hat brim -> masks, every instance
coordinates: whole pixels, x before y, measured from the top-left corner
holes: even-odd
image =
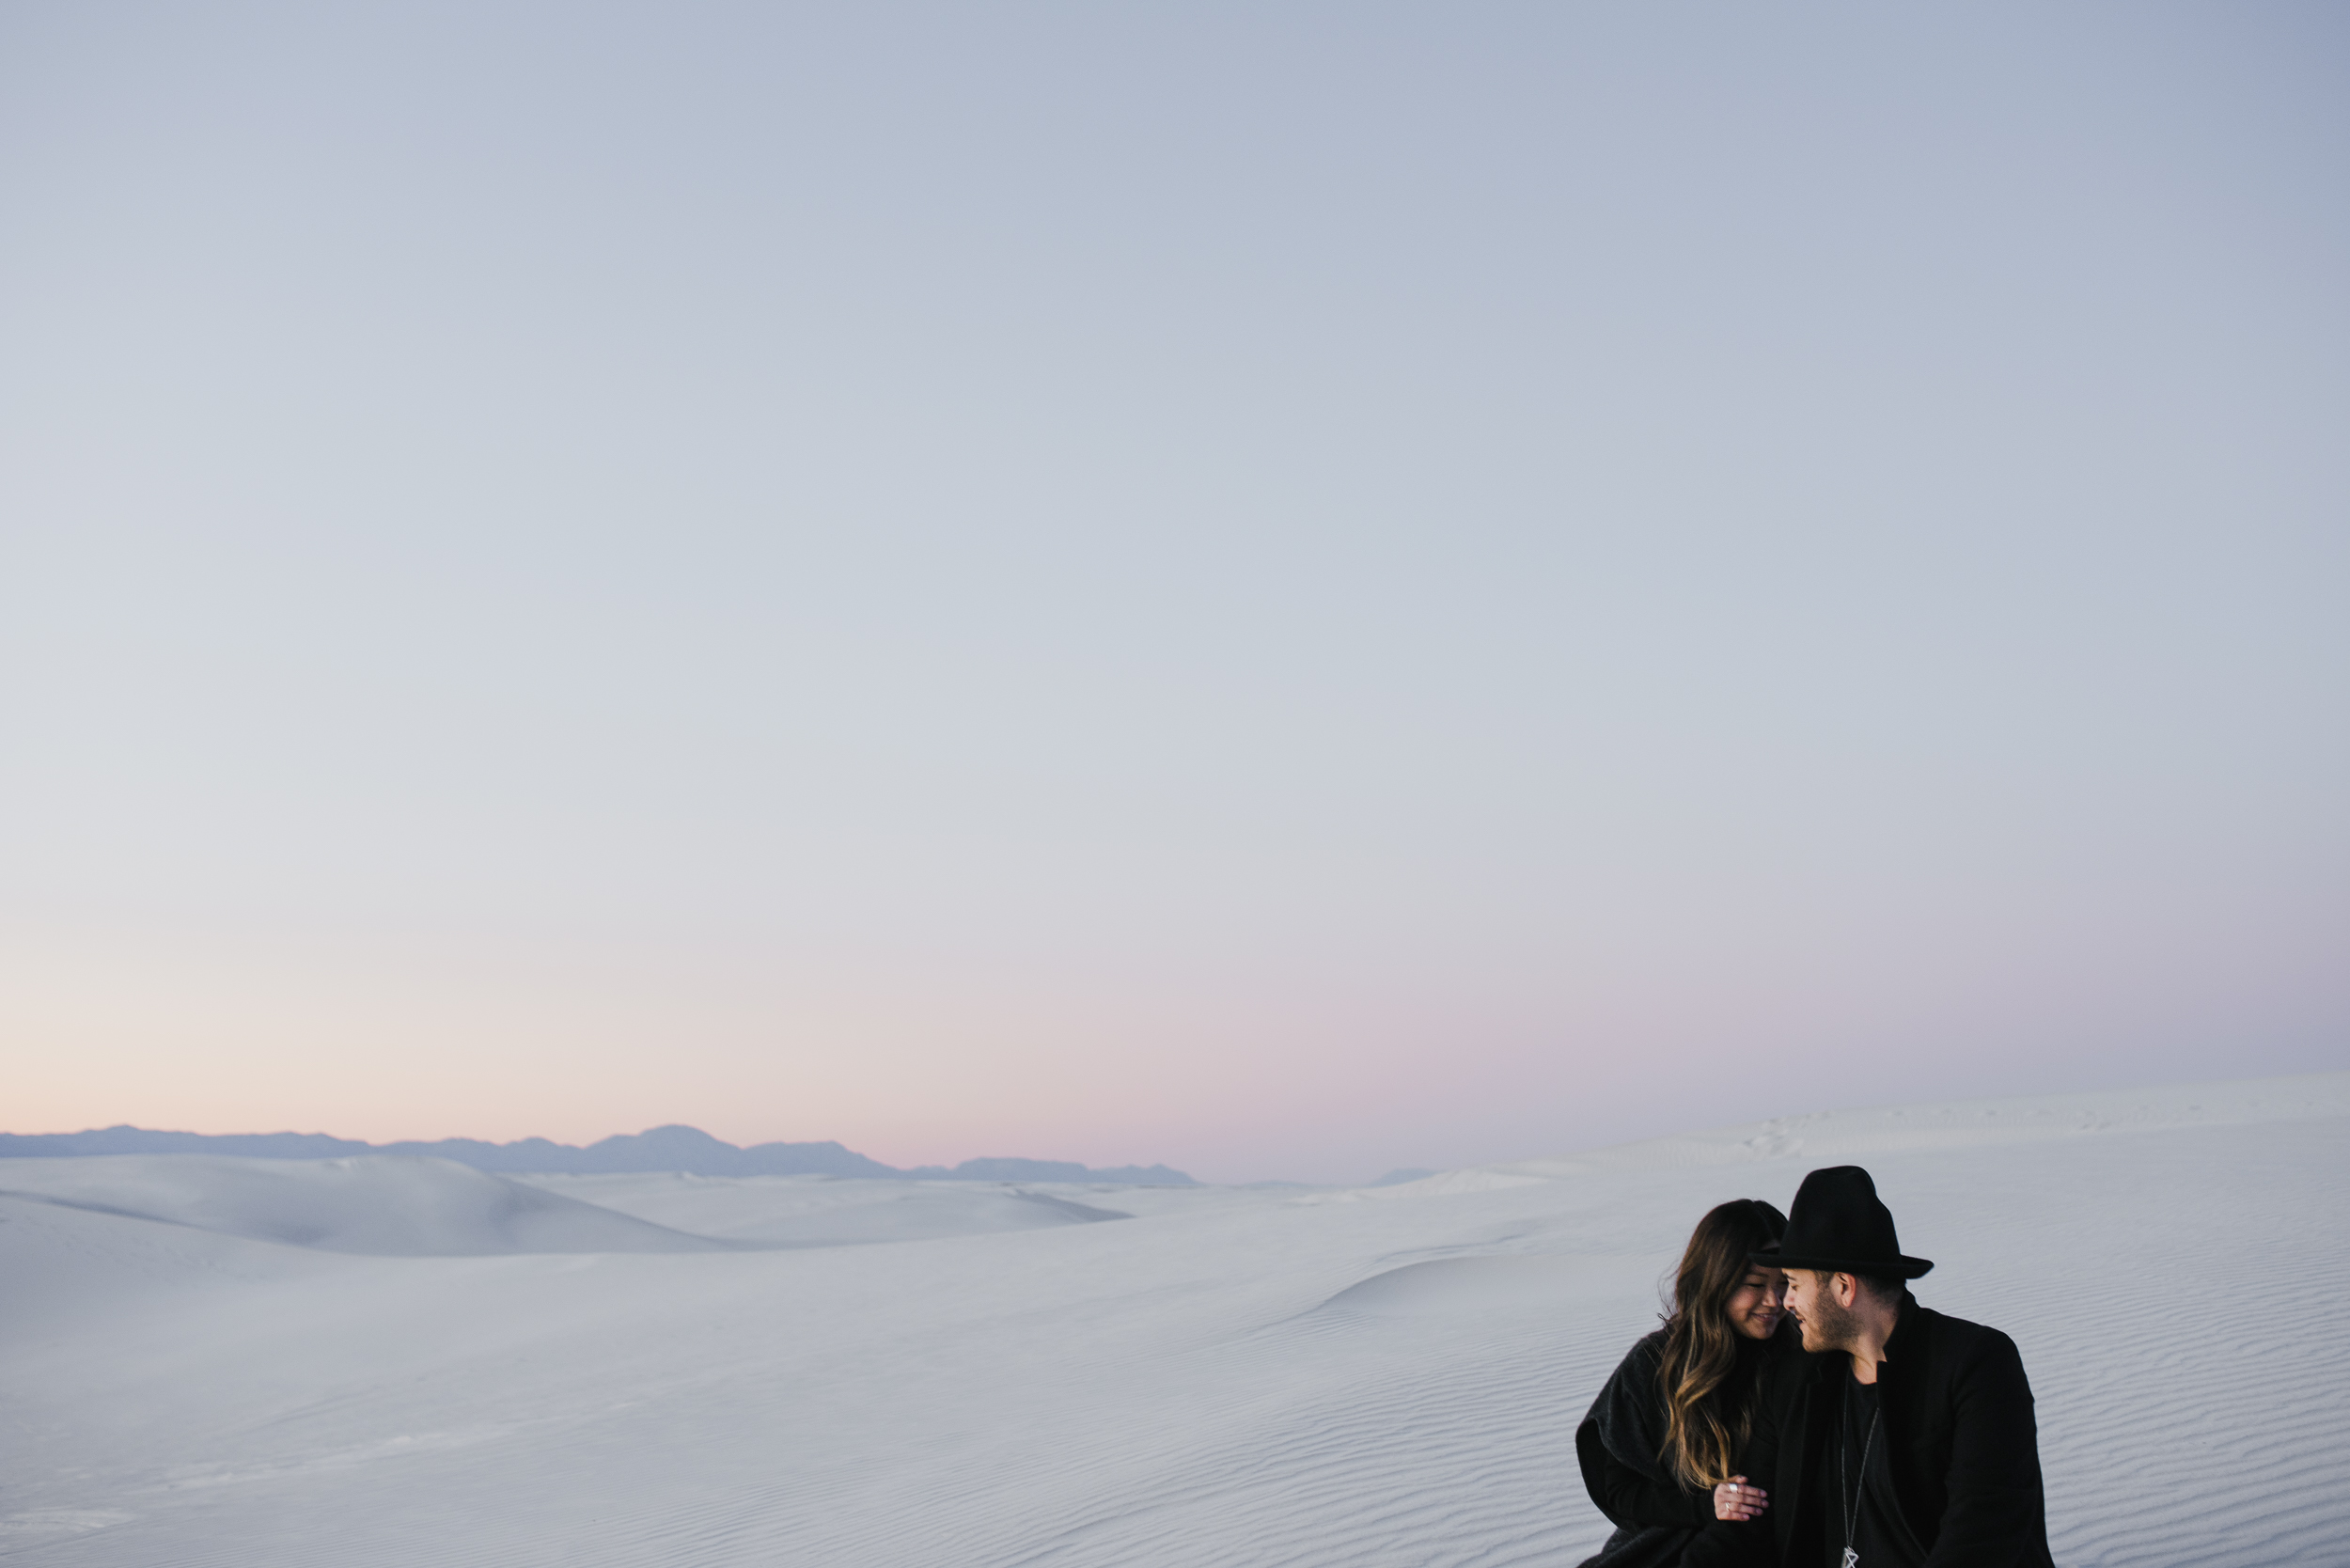
[[[1922,1277],[1935,1266],[1932,1261],[1904,1256],[1889,1259],[1867,1260],[1792,1255],[1773,1247],[1757,1250],[1749,1255],[1752,1262],[1778,1268],[1802,1268],[1810,1270],[1876,1276],[1894,1275],[1908,1280]]]

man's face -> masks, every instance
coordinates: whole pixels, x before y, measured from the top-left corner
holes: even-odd
[[[1842,1277],[1801,1268],[1787,1270],[1785,1309],[1801,1326],[1803,1349],[1811,1353],[1848,1348],[1853,1337],[1853,1318],[1848,1307],[1839,1300],[1836,1285]]]

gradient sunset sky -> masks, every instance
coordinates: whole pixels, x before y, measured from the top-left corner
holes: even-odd
[[[0,20],[0,1131],[103,1126],[580,1140],[681,1121],[737,1141],[832,1138],[895,1164],[999,1154],[1177,1165],[1205,1179],[1357,1180],[1840,1105],[2350,1067],[2350,11],[2337,6],[1825,7],[429,4],[20,4]]]

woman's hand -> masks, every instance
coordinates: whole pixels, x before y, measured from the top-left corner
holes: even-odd
[[[1768,1508],[1767,1494],[1763,1489],[1745,1484],[1747,1478],[1738,1474],[1714,1489],[1716,1518],[1725,1521],[1743,1521],[1760,1516]]]

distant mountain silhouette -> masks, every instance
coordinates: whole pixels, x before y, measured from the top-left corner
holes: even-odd
[[[820,1175],[918,1180],[1024,1181],[1160,1185],[1198,1184],[1187,1174],[1162,1165],[1092,1169],[1076,1163],[1010,1158],[974,1158],[953,1168],[931,1166],[903,1171],[849,1150],[836,1141],[734,1146],[690,1126],[673,1124],[603,1139],[583,1148],[533,1137],[502,1144],[464,1138],[373,1144],[316,1134],[211,1135],[141,1129],[126,1125],[59,1135],[0,1135],[0,1158],[162,1153],[208,1153],[279,1159],[320,1159],[384,1153],[434,1156],[501,1174],[578,1174],[678,1172],[706,1176]]]

